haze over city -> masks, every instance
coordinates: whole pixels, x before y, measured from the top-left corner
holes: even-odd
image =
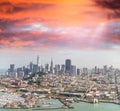
[[[15,0],[1,0],[0,3],[0,62],[0,69],[4,68],[7,69],[10,63],[14,63],[17,66],[27,65],[31,61],[36,62],[36,56],[39,55],[40,57],[41,64],[50,63],[51,58],[53,58],[54,64],[60,63],[60,64],[64,63],[65,59],[71,59],[73,63],[79,67],[92,67],[96,66],[101,67],[104,65],[112,65],[115,67],[120,68],[120,51],[119,53],[120,45],[120,37],[119,39],[120,33],[120,22],[118,17],[111,16],[112,10],[98,7],[93,0],[66,0],[62,1],[58,0],[31,0],[27,1]]]

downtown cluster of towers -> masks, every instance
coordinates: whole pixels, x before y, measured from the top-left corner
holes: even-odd
[[[83,69],[77,68],[76,69],[76,65],[72,65],[72,63],[71,59],[66,59],[64,64],[60,65],[61,64],[55,64],[54,66],[52,58],[50,64],[47,64],[43,65],[39,64],[39,56],[37,56],[37,61],[35,65],[33,62],[29,62],[31,63],[27,66],[19,67],[20,68],[15,68],[15,64],[10,64],[10,68],[8,69],[8,73],[6,73],[10,76],[8,77],[17,78],[15,77],[21,78],[28,75],[29,74],[39,72],[44,72],[50,74],[55,74],[57,75],[64,74],[68,75],[73,76],[84,74],[90,74],[90,73],[94,74],[98,74],[102,73],[105,74],[110,71],[110,73],[112,68],[113,70],[112,65],[109,69],[109,71],[106,65],[102,68],[104,69],[100,69],[96,66],[92,69],[91,70],[87,68],[81,68]]]
[[[37,56],[37,64],[33,64],[31,61],[29,67],[30,67],[30,71],[33,72],[42,72],[54,74],[67,74],[71,75],[74,74],[74,75],[78,74],[79,76],[80,73],[78,69],[76,69],[76,66],[71,64],[71,60],[70,59],[66,59],[65,62],[66,63],[61,65],[59,64],[55,64],[54,66],[52,58],[50,64],[45,64],[44,66],[40,65],[39,64],[39,56]]]
[[[37,63],[35,64],[32,62],[30,62],[30,63],[27,67],[23,66],[24,67],[15,68],[15,64],[10,64],[10,68],[8,70],[8,75],[13,78],[17,78],[15,77],[21,78],[25,76],[26,76],[31,73],[42,72],[59,75],[60,74],[76,75],[80,75],[80,69],[76,69],[76,66],[74,65],[72,65],[72,63],[70,59],[66,59],[65,62],[66,63],[61,65],[59,64],[55,64],[54,66],[52,58],[50,64],[45,64],[44,66],[40,64],[39,63],[39,56],[37,56]]]

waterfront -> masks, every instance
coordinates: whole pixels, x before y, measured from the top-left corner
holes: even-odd
[[[92,104],[83,102],[79,102],[81,103],[75,103],[73,104],[74,108],[75,109],[52,109],[52,111],[119,111],[120,109],[120,105],[113,104],[107,103]],[[31,110],[33,109],[0,109],[0,111],[33,111]],[[43,110],[46,111],[51,111],[49,110]],[[33,110],[34,111],[39,111],[37,110]],[[40,111],[42,111],[41,109]]]

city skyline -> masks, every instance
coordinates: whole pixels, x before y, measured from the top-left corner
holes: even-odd
[[[66,0],[62,1],[58,0],[31,0],[27,1],[15,0],[8,0],[10,1],[1,0],[0,3],[0,35],[0,69],[7,69],[10,63],[16,64],[18,67],[23,65],[27,65],[31,61],[36,62],[36,56],[39,55],[42,64],[46,64],[46,63],[50,62],[51,58],[53,58],[55,64],[62,64],[67,57],[72,60],[75,65],[76,63],[77,67],[92,67],[96,66],[101,67],[104,65],[113,65],[113,67],[120,68],[120,38],[119,39],[120,33],[120,24],[119,17],[115,18],[110,15],[114,11],[111,9],[107,9],[99,7],[93,0]]]
[[[9,66],[11,70],[11,67],[15,67],[12,69],[17,69],[18,67],[18,69],[20,68],[24,69],[22,68],[27,68],[31,70],[31,67],[32,69],[34,64],[36,68],[37,65],[37,67],[41,67],[45,69],[47,68],[49,72],[49,73],[53,73],[53,69],[54,71],[57,65],[58,70],[60,67],[61,71],[63,67],[65,71],[64,73],[68,73],[72,70],[70,69],[75,66],[76,68],[76,72],[78,68],[79,69],[83,70],[85,68],[89,69],[87,70],[92,70],[98,68],[99,69],[103,69],[105,66],[107,69],[111,68],[120,69],[116,67],[115,67],[112,65],[104,65],[100,67],[96,65],[92,66],[94,67],[89,67],[85,66],[81,67],[77,66],[77,64],[74,64],[74,63],[71,59],[67,58],[63,61],[60,62],[62,63],[54,63],[54,59],[52,57],[50,61],[42,64],[40,61],[41,61],[40,58],[41,57],[37,55],[36,57],[36,61],[30,61],[25,65],[26,64],[19,66],[15,65],[17,64],[11,63],[10,63],[8,68],[6,69],[9,69]]]
[[[45,64],[50,63],[52,57],[54,61],[54,64],[60,64],[64,63],[65,59],[67,58],[72,60],[72,63],[77,65],[77,67],[81,67],[79,68],[86,67],[91,68],[95,66],[97,66],[101,68],[102,68],[102,66],[106,65],[111,66],[111,65],[116,68],[120,68],[119,64],[120,62],[117,58],[119,58],[119,55],[115,54],[116,55],[112,55],[112,60],[111,57],[107,56],[107,53],[110,54],[107,52],[99,52],[98,50],[97,54],[95,51],[94,53],[90,52],[89,51],[90,58],[86,58],[88,57],[88,53],[86,51],[82,53],[82,56],[79,55],[77,51],[75,53],[71,52],[65,53],[64,54],[58,51],[58,53],[61,57],[54,55],[52,56],[41,54],[43,56],[39,56],[40,64]],[[9,67],[9,63],[17,64],[15,65],[18,67],[24,65],[26,65],[30,63],[30,62],[37,63],[36,59],[37,55],[35,54],[34,54],[30,56],[27,55],[29,54],[24,55],[20,55],[19,58],[17,57],[19,54],[20,53],[16,54],[15,54],[11,56],[7,54],[8,55],[2,55],[4,56],[0,58],[0,61],[3,61],[5,59],[6,62],[2,62],[2,64],[0,68],[1,69],[7,69]],[[72,56],[76,53],[77,56],[75,58],[73,57]],[[99,56],[95,58],[95,56],[99,53],[100,55],[100,56]],[[100,60],[101,53],[102,54],[103,54],[101,61]]]
[[[30,74],[38,73],[40,72],[48,74],[63,75],[73,76],[77,76],[80,75],[78,76],[85,74],[83,75],[90,74],[97,74],[99,75],[108,73],[112,71],[117,72],[115,71],[119,71],[119,69],[112,67],[114,66],[109,66],[105,65],[101,68],[97,66],[92,67],[91,69],[87,67],[83,67],[81,68],[76,66],[76,64],[72,64],[72,60],[70,59],[65,59],[64,63],[60,64],[54,64],[53,58],[52,60],[51,58],[51,62],[46,64],[40,64],[39,60],[39,56],[37,56],[36,61],[36,63],[31,62],[25,66],[24,64],[24,66],[16,67],[16,64],[10,64],[9,68],[6,71],[6,75],[10,76],[8,77],[17,78],[17,77],[20,78],[25,77],[29,75]]]

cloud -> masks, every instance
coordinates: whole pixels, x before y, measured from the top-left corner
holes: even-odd
[[[87,4],[90,2],[83,2],[80,4],[65,4],[68,2],[64,2],[64,4],[59,4],[48,1],[47,3],[44,3],[44,1],[41,2],[0,2],[0,15],[1,13],[0,22],[0,48],[3,49],[6,47],[11,48],[15,48],[32,49],[38,49],[49,48],[53,49],[56,48],[65,49],[63,48],[72,49],[85,50],[90,49],[95,50],[112,49],[115,45],[119,46],[120,40],[119,38],[120,34],[120,22],[118,21],[106,21],[105,17],[102,12],[103,11],[94,7],[90,4]]]
[[[2,19],[18,20],[20,19],[29,18],[29,22],[43,22],[48,25],[78,25],[82,23],[87,19],[92,20],[93,18],[93,16],[89,16],[92,14],[84,13],[90,11],[90,12],[94,12],[94,17],[99,17],[99,14],[102,16],[101,13],[97,13],[98,9],[95,10],[95,6],[94,8],[89,1],[89,0],[85,1],[87,2],[78,1],[80,0],[75,1],[75,2],[66,0],[62,1],[50,1],[52,0],[42,1],[44,0],[36,1],[32,0],[28,2],[26,1],[16,1],[12,0],[8,2],[2,1],[0,3],[0,14]]]
[[[51,4],[47,4],[37,3],[29,3],[31,2],[27,3],[24,2],[20,3],[14,4],[11,2],[5,1],[7,2],[1,2],[0,5],[0,13],[11,14],[18,13],[22,11],[27,11],[31,10],[35,11],[40,9],[44,9],[55,5]]]
[[[107,42],[115,45],[119,45],[120,43],[120,21],[112,21],[106,24],[106,30],[104,30],[104,32],[103,37],[104,35],[103,39],[106,43],[107,43]]]
[[[13,25],[15,27],[11,27],[11,24],[9,24],[9,21],[7,25],[8,27],[4,29],[10,29],[3,32],[1,32],[0,41],[0,45],[3,47],[12,47],[35,48],[41,48],[45,47],[58,48],[63,48],[82,49],[101,49],[99,50],[106,49],[112,49],[113,46],[117,44],[118,46],[120,42],[119,34],[120,35],[119,29],[120,29],[119,25],[120,23],[118,21],[114,22],[110,22],[102,23],[95,25],[85,25],[77,27],[73,26],[69,27],[62,26],[60,27],[56,26],[52,27],[39,24],[35,25],[36,24],[32,24],[25,26],[20,26],[16,28],[15,22],[14,20]],[[108,30],[108,27],[110,31],[109,32],[105,31]]]
[[[95,1],[96,5],[100,7],[104,10],[107,9],[107,14],[109,19],[118,18],[120,18],[120,0],[92,0]],[[104,13],[104,12],[103,11],[103,13]]]

